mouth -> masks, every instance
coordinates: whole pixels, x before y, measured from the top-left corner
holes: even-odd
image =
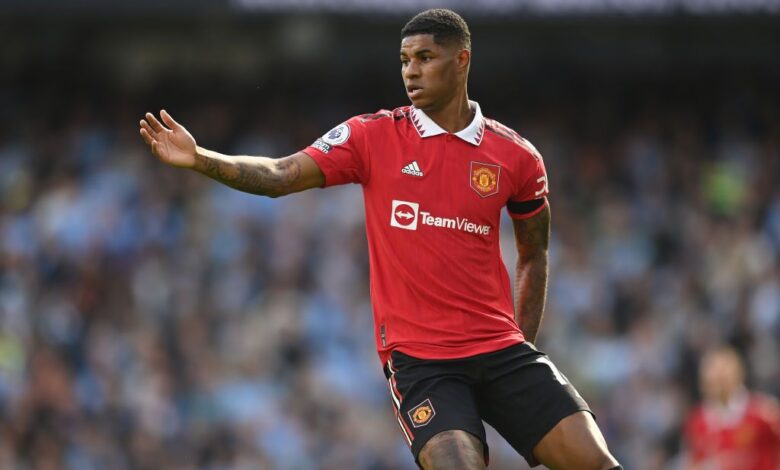
[[[413,99],[417,97],[422,93],[423,89],[423,88],[417,85],[409,85],[406,87],[407,95],[412,99]]]

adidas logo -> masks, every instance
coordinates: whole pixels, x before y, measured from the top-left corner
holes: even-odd
[[[404,174],[420,177],[424,176],[424,174],[419,167],[417,161],[412,161],[412,162],[403,167],[401,171]]]

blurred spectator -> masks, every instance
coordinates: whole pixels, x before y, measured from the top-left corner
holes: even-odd
[[[774,470],[780,467],[780,407],[776,400],[758,393],[749,392],[744,383],[744,369],[736,351],[729,348],[722,348],[710,352],[701,360],[700,385],[704,403],[693,410],[686,424],[686,435],[689,446],[689,461],[691,469],[756,470]]]

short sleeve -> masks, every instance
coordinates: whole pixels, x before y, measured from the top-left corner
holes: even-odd
[[[359,183],[364,185],[368,182],[370,166],[365,123],[358,117],[354,117],[336,126],[302,151],[313,159],[323,173],[325,180],[323,187],[352,183]]]
[[[513,194],[511,195],[507,204],[507,209],[511,217],[517,219],[529,218],[538,213],[546,206],[549,189],[547,175],[543,159],[537,150],[527,140],[523,139],[524,149],[520,166],[515,173],[516,177]]]
[[[699,417],[699,411],[696,411],[688,416],[684,425],[683,432],[688,454],[688,458],[691,463],[698,463],[702,461],[704,457],[702,446],[702,439],[698,436],[704,435],[706,431],[702,427],[701,421]]]

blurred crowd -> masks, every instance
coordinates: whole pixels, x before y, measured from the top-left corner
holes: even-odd
[[[130,103],[56,103],[56,117],[31,116],[0,134],[0,469],[160,469],[414,469],[394,417],[373,341],[363,209],[359,186],[315,190],[275,200],[238,193],[192,172],[166,167],[152,157],[137,134],[138,113]],[[487,97],[482,111],[519,131],[543,153],[550,178],[553,225],[548,306],[538,342],[589,401],[615,455],[630,469],[680,468],[684,463],[681,423],[697,398],[697,360],[705,349],[725,342],[736,346],[747,362],[750,387],[778,396],[780,388],[780,105],[757,94],[739,95],[722,88],[706,112],[685,98],[622,106],[617,96],[603,95],[598,102],[518,105]],[[348,102],[303,113],[285,106],[281,98],[268,100],[261,112],[231,100],[194,102],[183,112],[168,108],[205,145],[234,154],[281,156],[294,152],[351,114],[376,111]],[[491,469],[518,468],[523,461],[491,430]],[[502,249],[509,267],[516,261],[510,223],[502,225]]]

